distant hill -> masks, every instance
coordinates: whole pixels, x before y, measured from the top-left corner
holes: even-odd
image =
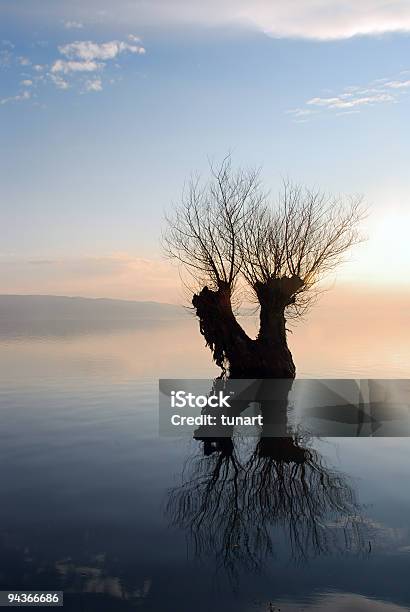
[[[0,295],[0,321],[100,321],[166,320],[183,318],[187,316],[186,310],[179,306],[157,302],[131,301],[101,298],[91,298],[56,296],[40,295]]]

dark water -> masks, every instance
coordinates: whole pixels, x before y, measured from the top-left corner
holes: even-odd
[[[99,327],[71,324],[20,329],[10,324],[0,336],[0,589],[64,590],[65,609],[76,611],[130,610],[178,612],[207,611],[244,612],[352,610],[401,611],[410,609],[410,526],[410,439],[402,438],[299,440],[299,445],[308,452],[283,459],[286,449],[270,448],[255,453],[255,441],[235,439],[232,448],[223,448],[206,456],[201,442],[158,437],[157,415],[157,377],[210,377],[214,372],[193,322],[183,322]],[[373,374],[372,356],[359,346],[352,353],[352,364],[325,354],[309,362],[302,354],[302,373],[333,376],[350,371],[352,376]],[[404,375],[392,363],[390,377]],[[332,363],[332,371],[322,372],[325,362]]]

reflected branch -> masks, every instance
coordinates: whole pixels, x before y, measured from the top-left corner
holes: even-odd
[[[190,555],[199,558],[214,556],[218,568],[224,568],[231,578],[238,578],[240,571],[261,571],[269,559],[277,555],[285,543],[293,562],[305,562],[314,557],[335,553],[365,551],[364,524],[354,490],[345,475],[327,466],[322,455],[310,446],[307,436],[273,437],[263,436],[259,438],[243,438],[237,434],[224,438],[204,438],[186,465],[181,485],[172,489],[169,494],[166,511],[173,526],[186,531]]]

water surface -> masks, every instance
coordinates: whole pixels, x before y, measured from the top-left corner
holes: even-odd
[[[193,319],[177,321],[112,323],[46,322],[22,326],[11,322],[0,329],[0,589],[64,589],[66,610],[141,610],[179,612],[219,610],[241,612],[283,610],[374,610],[398,612],[409,609],[410,525],[410,440],[403,438],[301,440],[301,446],[311,454],[302,462],[278,460],[277,448],[255,456],[254,441],[234,439],[234,454],[224,449],[205,455],[201,441],[160,438],[157,423],[157,378],[209,378],[216,374]],[[386,330],[368,320],[364,326],[336,326],[323,320],[320,327],[313,321],[290,336],[299,376],[409,378],[410,344],[405,325]]]

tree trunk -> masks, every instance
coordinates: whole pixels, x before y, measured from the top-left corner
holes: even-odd
[[[271,279],[265,283],[256,283],[254,288],[260,304],[260,329],[256,340],[249,338],[236,319],[231,307],[231,292],[228,284],[222,282],[217,290],[213,291],[205,287],[198,294],[194,295],[192,302],[200,322],[200,330],[213,354],[213,358],[224,374],[228,372],[230,378],[295,378],[295,366],[287,343],[285,309],[292,301],[294,293],[301,285],[301,279],[293,278]]]
[[[296,370],[291,353],[287,344],[285,309],[291,303],[294,289],[297,285],[287,282],[291,279],[271,279],[265,283],[257,282],[254,287],[260,306],[260,327],[256,342],[261,361],[262,371],[266,372],[265,378],[295,378]]]
[[[243,378],[242,373],[243,365],[250,365],[252,361],[253,349],[253,342],[238,323],[232,310],[231,299],[231,292],[228,284],[221,282],[218,290],[214,291],[204,287],[199,294],[194,295],[192,302],[200,322],[200,330],[212,352],[214,360],[224,373],[228,370],[231,377]]]

